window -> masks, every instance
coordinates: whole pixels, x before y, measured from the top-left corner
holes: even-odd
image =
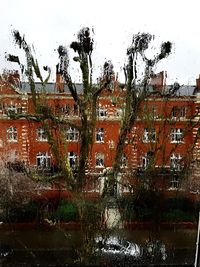
[[[144,106],[144,115],[148,117],[149,119],[153,120],[157,118],[158,118],[158,113],[157,106],[149,103],[145,103],[147,104]]]
[[[183,142],[183,129],[179,128],[175,128],[171,130],[171,142],[174,143]]]
[[[68,158],[70,167],[73,169],[75,169],[77,165],[77,158],[78,160],[77,153],[72,151],[68,153]]]
[[[195,113],[196,117],[198,115],[200,115],[200,107],[196,107],[196,115]]]
[[[9,114],[13,114],[17,113],[17,109],[16,105],[12,104],[11,104],[7,106],[7,113]]]
[[[120,118],[123,116],[123,112],[122,108],[117,108],[115,112],[115,116],[116,116]]]
[[[150,159],[149,161],[149,158],[147,156],[147,154],[145,154],[142,158],[142,168],[146,169],[148,167]]]
[[[146,142],[155,142],[156,140],[156,135],[155,128],[145,128],[144,130],[143,141]]]
[[[50,161],[51,157],[50,157],[47,152],[39,152],[36,157],[37,167],[43,169],[49,169],[50,167],[50,163],[51,159]]]
[[[110,149],[114,149],[115,147],[115,142],[113,140],[109,140],[108,143]]]
[[[66,131],[66,140],[69,141],[78,141],[79,137],[79,132],[76,128],[72,127],[69,127]]]
[[[99,107],[98,109],[97,107],[97,115],[99,118],[103,118],[107,117],[107,109],[103,107]]]
[[[181,162],[182,158],[180,154],[175,154],[173,153],[170,158],[170,169],[174,171],[181,171],[182,167]]]
[[[63,107],[63,113],[66,113],[64,114],[69,115],[71,110],[70,104],[69,106],[67,103],[65,107]]]
[[[78,116],[79,114],[79,109],[77,104],[75,103],[73,106],[73,114],[74,116]]]
[[[171,181],[170,182],[170,188],[175,189],[177,189],[179,186],[179,181],[178,176],[174,175]]]
[[[126,168],[127,166],[127,158],[125,154],[123,154],[121,160],[121,166],[122,168]]]
[[[150,113],[151,111],[151,117],[154,119],[158,117],[158,115],[157,106],[152,105],[151,108]]]
[[[61,105],[57,105],[56,108],[57,112],[62,113],[60,114],[71,115],[78,116],[79,114],[79,108],[77,104],[76,103],[74,104],[66,104],[59,106]]]
[[[104,140],[104,128],[96,128],[96,142],[103,142]]]
[[[6,113],[7,115],[12,114],[22,113],[22,106],[21,108],[20,104],[12,104],[14,103],[8,104],[4,104],[4,103],[2,104],[0,109]]]
[[[8,115],[7,106],[7,104],[2,102],[1,104],[0,102],[0,110],[3,115]]]
[[[71,111],[71,106],[68,104],[64,105],[57,105],[56,107],[56,111],[59,115],[60,114],[70,115]]]
[[[172,117],[175,118],[182,118],[186,116],[186,107],[182,106],[183,107],[179,106],[181,107],[177,106],[174,106],[172,109]]]
[[[104,154],[102,153],[96,153],[96,167],[104,167]]]
[[[40,141],[47,141],[48,139],[47,140],[47,135],[44,129],[45,128],[39,127],[37,130],[37,140]]]
[[[153,152],[151,151],[149,151],[143,155],[142,158],[142,168],[146,169],[148,167],[153,156]]]
[[[11,142],[17,142],[17,131],[16,127],[11,126],[11,128],[10,126],[7,130],[7,140]]]

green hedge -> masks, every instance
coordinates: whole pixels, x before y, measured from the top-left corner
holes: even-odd
[[[184,221],[184,222],[191,221],[195,221],[195,214],[185,212],[185,211],[178,209],[170,209],[172,210],[167,210],[163,215],[163,221],[175,222],[179,222]]]
[[[6,215],[4,220],[7,222],[12,222],[16,223],[23,222],[31,222],[37,219],[38,213],[38,203],[33,201],[30,201],[30,202],[21,206],[21,207],[10,209],[7,215]]]
[[[157,192],[143,190],[136,195],[131,195],[123,197],[119,200],[119,205],[121,209],[121,214],[123,219],[127,221],[176,221],[196,221],[198,214],[199,203],[195,203],[189,199],[185,197],[181,197],[165,198]]]
[[[51,219],[59,221],[67,221],[65,222],[72,221],[77,221],[79,216],[78,217],[78,212],[76,206],[71,202],[67,200],[62,200],[59,205],[56,211],[52,213],[51,218]]]

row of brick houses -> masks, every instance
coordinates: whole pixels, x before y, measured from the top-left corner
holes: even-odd
[[[154,160],[153,164],[159,169],[164,169],[168,171],[167,179],[164,178],[164,184],[169,189],[174,189],[179,188],[180,184],[178,173],[185,169],[190,170],[189,179],[187,183],[190,190],[197,192],[199,189],[199,180],[200,141],[198,137],[200,124],[199,120],[200,112],[200,78],[196,80],[196,86],[189,86],[173,87],[174,92],[170,93],[173,88],[165,85],[164,72],[162,72],[157,76],[153,77],[151,82],[152,92],[142,103],[141,112],[138,116],[134,127],[127,138],[121,165],[121,172],[128,181],[129,174],[136,170],[141,172],[148,167],[152,159],[152,154]],[[30,114],[33,112],[30,88],[27,82],[21,83],[18,72],[12,72],[7,76],[7,80],[1,80],[0,91],[0,152],[1,160],[5,163],[23,162],[27,167],[38,169],[50,169],[56,166],[44,127],[41,123],[30,119],[22,118],[16,120],[12,118],[11,114]],[[88,161],[88,172],[94,176],[97,174],[102,173],[108,168],[112,166],[120,127],[120,122],[123,115],[123,98],[126,89],[114,79],[112,90],[104,90],[100,96],[97,111],[97,121],[91,155]],[[41,84],[35,83],[39,94],[44,95],[47,107],[51,107],[55,115],[74,121],[79,121],[79,110],[68,90],[62,83],[59,74],[57,74],[56,83],[48,83],[44,91],[40,92]],[[67,145],[66,152],[66,157],[71,168],[74,169],[78,160],[80,145],[79,140],[79,133],[77,129],[72,127],[66,127],[64,137]],[[95,180],[90,186],[88,184],[88,190],[94,190],[101,187],[98,181]],[[80,94],[82,89],[81,84],[76,84],[77,90]],[[126,186],[117,190],[127,191]],[[171,175],[172,172],[177,175]]]

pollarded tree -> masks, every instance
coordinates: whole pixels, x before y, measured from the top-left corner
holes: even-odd
[[[144,33],[139,34],[134,35],[131,47],[127,51],[128,61],[127,65],[124,69],[126,80],[125,86],[126,90],[124,107],[125,105],[124,115],[122,119],[119,137],[118,139],[116,153],[112,168],[109,172],[109,182],[112,189],[117,180],[117,176],[120,170],[121,160],[123,153],[126,139],[134,125],[141,108],[141,103],[149,94],[149,82],[150,78],[153,73],[153,69],[157,63],[170,54],[171,50],[171,42],[166,42],[162,44],[160,52],[150,59],[146,57],[146,52],[148,52],[149,45],[153,37],[152,35]],[[93,134],[96,121],[96,116],[97,100],[103,89],[107,88],[112,80],[113,68],[109,61],[104,64],[104,74],[99,84],[95,85],[92,81],[92,63],[91,56],[93,48],[93,41],[90,37],[89,28],[83,28],[78,35],[78,41],[72,42],[71,47],[74,51],[78,53],[78,57],[74,57],[74,61],[79,62],[82,74],[83,86],[83,93],[80,97],[77,93],[76,89],[72,83],[68,68],[68,58],[66,50],[62,47],[59,48],[60,61],[60,71],[63,76],[65,81],[69,88],[74,100],[78,105],[80,110],[81,126],[79,129],[81,136],[81,146],[78,176],[78,181],[81,181],[85,174],[85,168],[89,151],[89,147],[93,142]],[[143,66],[142,75],[139,77],[138,67],[140,67]]]
[[[98,220],[98,225],[92,221],[93,226],[86,221],[84,217],[88,212],[84,198],[84,188],[86,180],[88,165],[88,161],[94,140],[94,130],[96,126],[97,116],[98,100],[103,90],[110,89],[110,86],[113,81],[113,67],[111,62],[109,61],[104,64],[102,77],[95,84],[92,79],[93,69],[92,61],[93,41],[89,28],[82,28],[78,34],[77,40],[71,43],[71,47],[77,55],[74,59],[80,66],[82,77],[82,93],[78,92],[76,86],[73,82],[69,70],[69,60],[67,48],[59,46],[58,50],[60,62],[57,67],[57,70],[68,87],[71,95],[75,103],[78,107],[80,116],[77,122],[57,115],[52,108],[48,106],[45,87],[48,82],[50,73],[50,68],[44,67],[48,72],[47,78],[43,79],[37,60],[34,57],[30,47],[17,30],[13,32],[14,39],[17,45],[24,50],[27,60],[26,65],[22,65],[16,56],[9,55],[8,59],[19,63],[21,68],[27,76],[31,91],[33,110],[31,114],[17,114],[12,117],[16,119],[21,117],[25,117],[30,120],[42,123],[46,131],[51,148],[58,167],[58,173],[51,178],[65,177],[67,184],[67,189],[72,191],[74,195],[74,200],[78,207],[79,213],[82,223],[82,228],[85,234],[86,248],[82,255],[90,255],[93,251],[88,240],[94,237],[101,227]],[[118,181],[118,175],[120,171],[122,156],[124,152],[125,142],[128,135],[134,126],[138,115],[141,109],[141,103],[149,94],[149,80],[157,63],[169,55],[171,51],[171,43],[167,42],[163,43],[159,52],[150,59],[146,56],[153,36],[145,33],[139,33],[133,36],[132,44],[127,51],[128,62],[124,69],[126,79],[123,103],[124,107],[124,114],[121,120],[121,126],[116,148],[116,152],[112,167],[108,172],[103,195],[104,203],[98,206],[103,208],[98,214],[99,214],[106,208],[107,195],[115,200],[116,196],[114,189]],[[64,156],[67,152],[62,150],[65,145],[60,130],[65,126],[74,128],[79,132],[80,140],[80,148],[78,165],[75,170],[71,169],[68,162]],[[41,91],[39,95],[37,92],[35,82],[35,76],[41,81]]]
[[[89,149],[93,142],[97,115],[98,99],[104,89],[109,88],[114,73],[112,63],[109,61],[104,64],[104,69],[102,77],[96,84],[92,79],[93,68],[92,63],[93,41],[89,28],[82,28],[78,34],[77,41],[71,43],[71,47],[78,56],[74,57],[74,61],[79,63],[82,75],[83,87],[81,94],[77,92],[76,86],[72,81],[69,71],[69,59],[67,50],[64,46],[59,46],[58,50],[60,61],[57,67],[57,71],[62,75],[64,80],[67,85],[72,96],[79,109],[80,121],[76,123],[66,119],[65,120],[55,116],[51,109],[46,106],[47,103],[44,94],[37,94],[34,79],[35,74],[41,83],[41,92],[45,94],[45,87],[49,79],[50,73],[50,68],[44,67],[49,73],[44,81],[37,61],[33,56],[30,46],[26,43],[25,39],[21,37],[18,31],[14,31],[13,35],[16,42],[25,52],[27,61],[26,67],[20,63],[19,58],[17,61],[20,65],[22,70],[24,69],[30,85],[34,110],[34,114],[29,114],[26,116],[30,119],[31,115],[33,120],[42,121],[47,121],[52,129],[53,124],[61,125],[69,125],[77,128],[80,134],[80,153],[78,165],[75,175],[75,183],[77,187],[82,189],[84,184],[86,167],[89,154]],[[110,175],[116,182],[116,177],[120,170],[121,161],[126,139],[134,125],[141,108],[141,103],[150,95],[149,86],[149,80],[157,63],[170,54],[171,50],[171,43],[167,42],[163,43],[159,52],[151,58],[147,58],[146,54],[149,50],[149,46],[153,38],[151,34],[139,33],[134,35],[130,48],[127,50],[128,62],[124,69],[126,81],[125,82],[126,93],[125,94],[124,109],[115,157]],[[9,55],[8,60],[13,61],[14,56]],[[50,132],[49,142],[51,142],[52,135]],[[59,153],[55,146],[51,144],[54,149]],[[63,167],[63,163],[59,162],[58,165]],[[55,137],[52,142],[56,142]],[[60,162],[57,155],[56,159]],[[14,60],[16,62],[16,56]]]
[[[147,33],[139,33],[133,36],[132,43],[130,47],[127,51],[128,62],[124,69],[126,80],[125,86],[126,90],[125,103],[125,109],[121,124],[120,132],[117,144],[116,153],[114,160],[112,169],[108,175],[109,177],[109,183],[113,192],[113,187],[117,182],[117,177],[120,170],[122,156],[124,152],[125,142],[127,137],[131,132],[141,111],[142,106],[141,105],[144,100],[151,94],[149,83],[151,77],[154,69],[157,63],[168,56],[171,52],[171,48],[172,46],[170,42],[166,42],[162,43],[160,51],[150,59],[146,55],[148,52],[151,41],[153,36]]]

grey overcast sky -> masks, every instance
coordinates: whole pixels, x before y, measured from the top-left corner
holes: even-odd
[[[95,36],[94,66],[97,72],[106,59],[112,60],[115,72],[118,72],[121,80],[123,76],[121,70],[125,62],[126,56],[126,49],[130,45],[132,34],[145,31],[154,34],[158,42],[167,41],[171,41],[174,46],[173,53],[158,66],[156,71],[166,70],[168,75],[167,83],[172,83],[177,81],[181,84],[195,84],[195,79],[200,75],[200,36],[199,32],[200,10],[200,0],[125,0],[121,1],[113,0],[103,0],[99,1],[91,0],[36,0],[32,1],[22,0],[1,0],[1,9],[0,24],[1,32],[0,39],[1,43],[0,50],[0,68],[13,69],[17,66],[7,62],[4,58],[5,52],[13,54],[20,54],[19,50],[15,46],[10,32],[14,29],[19,30],[21,34],[24,34],[28,43],[34,45],[37,57],[41,65],[49,65],[53,71],[51,77],[51,81],[55,80],[55,66],[58,60],[58,56],[56,50],[60,44],[69,46],[70,42],[75,40],[77,33],[81,27],[89,26],[94,28]],[[78,65],[72,65],[72,71],[77,71]],[[79,75],[73,78],[78,82],[80,81]]]

